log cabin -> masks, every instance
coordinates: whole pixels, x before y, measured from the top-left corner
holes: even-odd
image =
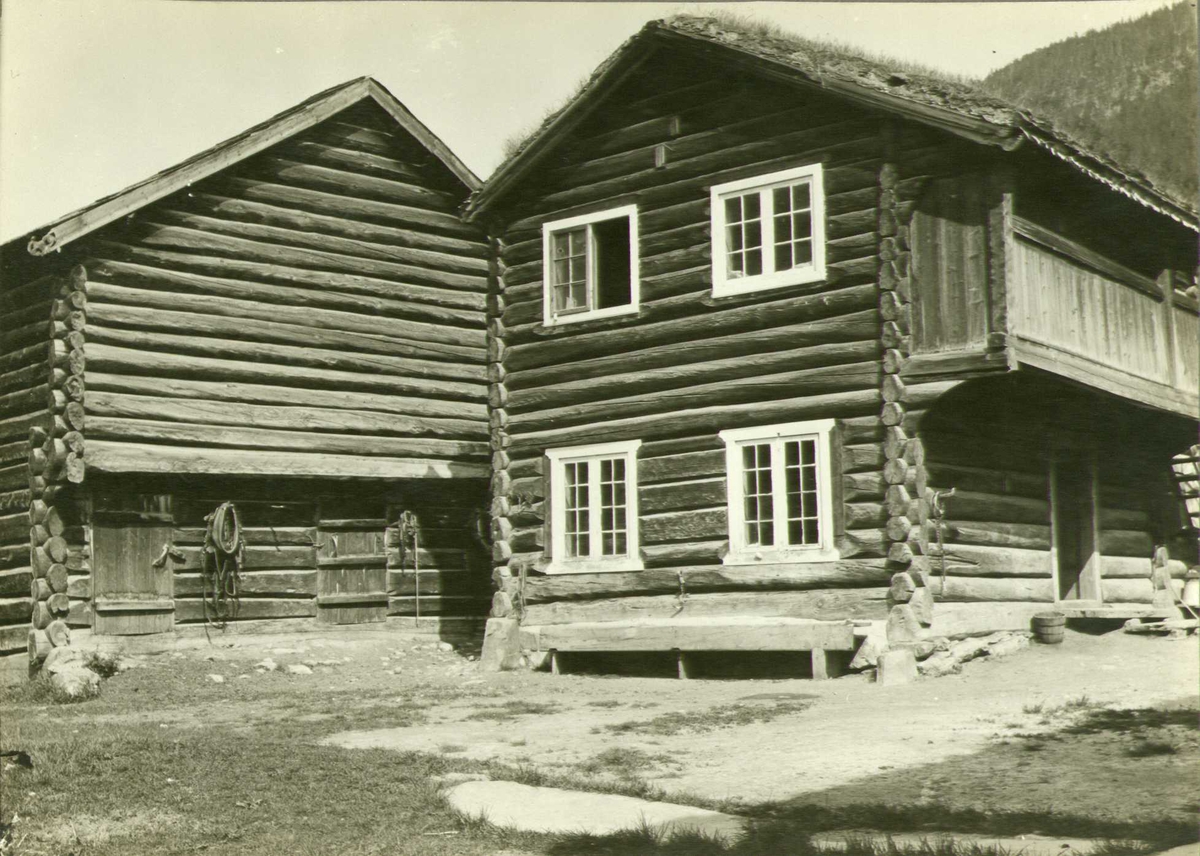
[[[601,66],[574,99],[545,122],[484,185],[379,83],[364,78],[327,91],[204,153],[0,248],[0,656],[38,663],[72,634],[144,635],[218,622],[245,629],[482,618],[496,663],[601,653],[669,655],[681,676],[695,673],[704,652],[796,652],[814,678],[836,673],[867,638],[893,644],[1027,626],[1037,610],[1106,618],[1170,613],[1200,525],[1197,429],[1200,350],[1195,272],[1196,210],[1039,119],[968,87],[724,19],[683,16],[649,23]],[[213,596],[209,525],[224,502],[236,504],[244,543],[232,605]]]
[[[1196,289],[1197,216],[1193,207],[1043,121],[973,88],[728,19],[684,16],[649,23],[602,64],[569,103],[548,118],[470,199],[465,216],[497,239],[498,291],[489,309],[494,604],[485,642],[499,662],[523,656],[560,663],[602,653],[669,653],[684,677],[711,651],[797,651],[815,678],[839,669],[867,637],[903,646],[926,638],[1029,628],[1033,613],[1053,608],[1072,616],[1122,618],[1173,611],[1173,588],[1195,558],[1196,540],[1172,473],[1195,472],[1200,365]]]
[[[480,182],[439,139],[379,83],[365,77],[328,90],[176,166],[0,248],[4,274],[0,297],[0,652],[37,662],[76,633],[138,636],[216,620],[294,630],[313,625],[385,622],[399,617],[483,617],[491,596],[486,521],[489,456],[485,314],[492,253],[485,232],[461,220],[457,210]],[[206,520],[223,502],[235,503],[243,544],[236,596],[220,598],[208,585],[213,558],[205,548]]]

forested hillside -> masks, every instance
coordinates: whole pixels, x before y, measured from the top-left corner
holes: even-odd
[[[1194,2],[1183,2],[1134,19],[1053,44],[1020,58],[989,75],[982,83],[989,91],[1050,120],[1086,144],[1145,174],[1156,184],[1195,205],[1198,193],[1198,146],[1200,142],[1200,98],[1197,59],[1197,14]]]

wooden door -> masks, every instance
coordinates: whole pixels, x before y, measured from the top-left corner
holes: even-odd
[[[153,512],[137,512],[126,510],[97,510],[93,516],[92,537],[95,595],[94,631],[99,634],[120,635],[138,635],[171,631],[174,622],[173,567],[163,551],[171,546],[171,524],[164,514]]]
[[[1052,467],[1053,534],[1056,557],[1057,596],[1061,600],[1099,601],[1101,597],[1099,573],[1099,554],[1097,525],[1098,489],[1095,464],[1075,459],[1055,461]]]
[[[384,541],[385,509],[383,501],[372,498],[329,498],[321,500],[318,542],[318,622],[335,624],[352,624],[384,622],[388,613],[386,554]]]

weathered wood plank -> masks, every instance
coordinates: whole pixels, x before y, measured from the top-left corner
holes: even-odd
[[[102,441],[88,442],[85,454],[86,466],[100,472],[187,473],[200,474],[322,476],[336,478],[487,478],[490,474],[490,465],[413,458],[403,459],[376,458],[348,455],[198,448]]]
[[[527,625],[538,642],[539,650],[588,651],[662,651],[675,649],[697,651],[852,650],[854,646],[853,628],[849,625],[782,617],[744,618],[716,616],[700,618],[677,618],[673,620],[653,620],[647,615],[635,619],[535,625]]]
[[[128,393],[138,397],[175,399],[177,407],[192,408],[189,399],[204,400],[202,407],[213,406],[214,420],[236,414],[239,421],[273,427],[307,424],[312,427],[350,425],[367,433],[384,433],[390,424],[400,433],[414,427],[413,433],[422,433],[421,425],[441,423],[424,419],[411,421],[413,417],[448,417],[459,420],[468,420],[486,429],[486,405],[481,402],[465,402],[338,390],[320,390],[278,385],[196,380],[89,372],[85,376],[88,406],[106,415],[131,416],[148,411],[122,397],[100,397],[99,392]],[[280,408],[264,405],[283,405],[298,408],[291,416],[280,413]],[[198,413],[190,412],[185,419],[204,422]],[[212,402],[237,402],[237,407],[223,407]],[[402,418],[389,419],[377,414],[390,414]],[[366,412],[342,415],[341,410]],[[45,417],[30,417],[30,424]],[[25,424],[23,433],[27,436],[29,424]],[[459,427],[451,422],[446,427]]]
[[[297,597],[313,597],[316,593],[317,572],[313,570],[284,570],[280,571],[247,571],[239,574],[239,593],[244,596]],[[202,595],[206,584],[211,589],[211,583],[206,583],[202,575],[197,573],[175,573],[174,578],[174,590],[176,598],[198,597]]]
[[[475,401],[486,400],[486,385],[467,382],[342,371],[173,354],[89,343],[87,350],[89,363],[95,371],[109,373],[145,374],[149,372],[194,379],[224,378],[233,381],[287,385],[310,384],[332,388]]]
[[[686,566],[666,569],[648,569],[635,572],[556,575],[530,575],[526,577],[523,595],[527,603],[542,603],[563,600],[581,600],[630,595],[679,594],[681,576],[685,593],[724,591],[781,591],[832,588],[866,588],[882,586],[889,582],[894,571],[881,562],[843,560],[838,562],[759,565]]]
[[[196,446],[231,447],[249,449],[270,449],[370,456],[466,459],[482,460],[489,456],[487,443],[427,438],[405,438],[232,427],[227,425],[196,425],[147,419],[132,419],[90,416],[88,420],[88,439],[142,443],[175,443]]]
[[[314,598],[244,598],[239,600],[238,607],[232,620],[239,621],[255,619],[269,619],[307,617],[316,617],[317,607]],[[175,600],[175,620],[181,623],[200,622],[206,619],[204,601],[200,599],[188,599],[180,598]]]

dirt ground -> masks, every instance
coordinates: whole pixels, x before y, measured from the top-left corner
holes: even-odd
[[[105,681],[101,699],[64,707],[18,701],[2,730],[5,749],[35,728],[84,729],[114,726],[137,734],[271,733],[316,749],[366,758],[362,750],[392,750],[448,760],[455,769],[487,769],[494,778],[514,770],[512,777],[658,797],[760,815],[780,806],[810,806],[830,810],[858,804],[956,812],[1055,812],[1127,824],[1195,818],[1200,809],[1194,787],[1200,768],[1200,737],[1195,724],[1200,654],[1195,637],[1178,641],[1113,632],[1096,636],[1070,631],[1063,646],[1035,646],[1003,658],[967,663],[962,674],[895,687],[880,687],[859,674],[822,682],[800,679],[706,680],[517,672],[484,673],[469,649],[451,650],[431,637],[392,632],[256,637],[128,659],[132,667]]]
[[[810,680],[706,681],[513,673],[487,676],[483,687],[546,710],[500,722],[475,718],[479,700],[465,699],[440,705],[427,724],[414,728],[356,730],[329,737],[334,745],[437,752],[454,745],[464,757],[561,768],[577,767],[602,751],[618,748],[642,752],[658,761],[642,776],[665,791],[747,803],[779,801],[850,784],[889,771],[901,771],[976,753],[1007,735],[1042,732],[1063,726],[1067,711],[1046,721],[1045,711],[1086,697],[1090,703],[1113,707],[1148,707],[1196,693],[1199,658],[1194,640],[1177,642],[1114,633],[1101,636],[1074,634],[1064,646],[1037,646],[1003,659],[968,663],[962,674],[895,687],[879,687],[860,674],[819,683]],[[728,706],[743,705],[764,708],[770,720],[698,733],[687,727],[674,734],[613,731],[619,724]]]

